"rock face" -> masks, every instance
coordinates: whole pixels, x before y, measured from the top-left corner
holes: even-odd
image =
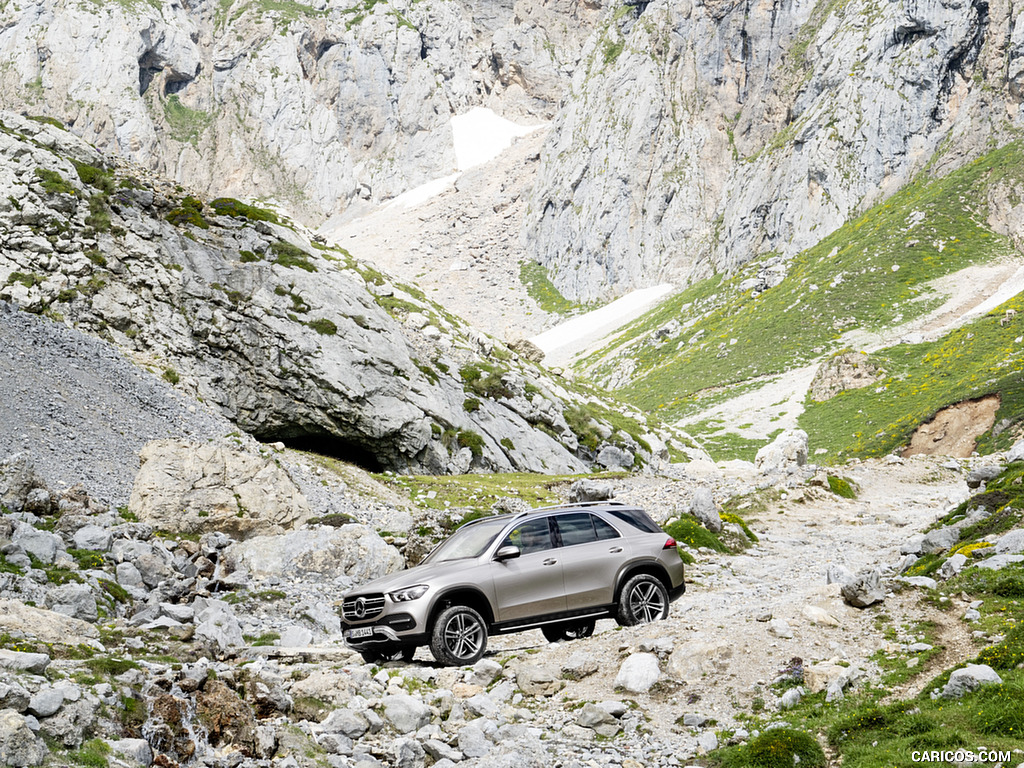
[[[451,116],[485,103],[514,116],[550,116],[579,57],[582,43],[599,14],[596,7],[562,1],[546,4],[521,0],[474,9],[440,0],[390,2],[384,5],[322,4],[280,9],[234,2],[230,7],[182,5],[167,13],[144,4],[70,7],[48,0],[5,11],[0,57],[16,64],[0,74],[0,101],[10,107],[59,117],[90,143],[126,154],[136,161],[207,192],[240,196],[275,196],[310,216],[330,215],[353,203],[378,202],[456,169]]]
[[[396,286],[342,250],[320,245],[270,212],[226,201],[210,207],[166,185],[146,186],[135,176],[110,169],[113,162],[65,131],[4,112],[0,134],[0,183],[12,193],[0,202],[0,300],[16,301],[25,310],[59,316],[81,329],[102,334],[259,438],[292,440],[370,467],[439,472],[479,469],[577,473],[587,466],[576,454],[588,456],[565,419],[566,399],[577,399],[562,386],[463,324],[410,286]],[[414,313],[429,316],[435,335],[405,321]]]
[[[169,440],[147,443],[141,454],[141,467],[134,484],[129,509],[141,520],[157,529],[190,534],[220,531],[242,539],[258,534],[275,533],[301,525],[309,516],[309,504],[285,471],[269,460],[222,445],[200,444]]]
[[[638,287],[731,269],[756,256],[776,252],[785,259],[814,244],[863,209],[911,180],[945,139],[952,149],[940,162],[947,169],[986,150],[987,140],[1005,141],[1000,114],[1021,125],[1021,72],[1024,68],[1024,20],[1009,4],[960,6],[935,0],[874,6],[863,0],[842,7],[801,3],[762,5],[655,1],[626,14],[612,7],[586,45],[564,106],[549,132],[524,232],[532,250],[564,295],[586,300]],[[901,98],[905,83],[913,83],[914,98]]]

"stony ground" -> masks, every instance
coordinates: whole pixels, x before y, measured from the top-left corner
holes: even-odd
[[[80,491],[51,493],[34,480],[3,499],[13,507],[3,520],[0,631],[0,749],[9,765],[78,765],[102,743],[107,766],[208,766],[212,768],[421,768],[425,766],[657,766],[698,765],[716,746],[745,738],[748,716],[784,720],[785,697],[776,680],[797,670],[806,682],[840,680],[847,691],[878,679],[876,651],[918,664],[912,644],[925,639],[915,627],[922,618],[934,618],[943,648],[900,693],[912,693],[935,665],[948,666],[977,652],[961,610],[939,613],[921,605],[918,591],[893,583],[902,544],[967,495],[966,472],[976,462],[923,457],[853,463],[839,471],[857,486],[857,499],[843,499],[829,491],[812,467],[769,480],[749,465],[673,465],[661,473],[614,479],[616,498],[643,505],[663,524],[685,511],[698,488],[706,488],[745,517],[759,541],[738,555],[694,550],[687,591],[665,621],[629,629],[601,620],[592,638],[548,644],[539,631],[491,638],[487,655],[472,669],[441,668],[423,647],[411,663],[367,664],[343,645],[335,607],[344,591],[392,564],[396,556],[373,531],[388,528],[399,545],[429,515],[359,469],[284,450],[273,459],[289,469],[317,516],[293,532],[235,541],[222,534],[157,533],[144,522],[131,522]],[[835,568],[880,570],[891,590],[882,603],[862,610],[846,604],[826,575]],[[366,525],[330,526],[323,517],[337,512]],[[0,467],[0,486],[13,487],[11,463]],[[655,670],[645,681],[637,667]]]

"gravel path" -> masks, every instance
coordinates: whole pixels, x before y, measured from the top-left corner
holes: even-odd
[[[778,701],[770,684],[794,656],[805,664],[836,659],[871,668],[868,658],[880,648],[894,649],[875,620],[887,613],[893,628],[923,618],[914,592],[888,597],[884,603],[864,610],[844,605],[836,585],[826,585],[826,571],[833,563],[855,571],[897,563],[900,544],[968,495],[963,475],[932,458],[916,457],[900,465],[873,461],[843,469],[843,474],[861,486],[857,500],[843,500],[827,491],[810,487],[796,490],[748,520],[761,541],[739,557],[702,553],[698,564],[688,567],[689,587],[667,621],[641,627],[620,629],[610,620],[600,621],[595,635],[588,640],[548,645],[538,631],[493,639],[491,647],[498,657],[513,650],[530,652],[530,661],[561,668],[572,654],[583,651],[598,661],[601,671],[566,688],[569,701],[634,699],[651,719],[650,728],[663,739],[670,738],[684,751],[696,751],[696,733],[675,723],[681,715],[692,713],[717,720],[717,728],[733,728],[737,711],[750,712],[754,699],[763,699],[769,712]],[[619,663],[643,644],[668,641],[687,660],[688,680],[681,684],[660,682],[648,695],[617,692],[613,683]],[[654,482],[647,478],[639,487],[628,481],[618,497],[659,504],[668,496],[688,494],[687,483]],[[808,605],[824,609],[839,621],[839,627],[815,625],[803,614]],[[773,634],[764,616],[786,620],[795,635],[787,640]],[[662,654],[662,669],[667,666],[667,656]]]

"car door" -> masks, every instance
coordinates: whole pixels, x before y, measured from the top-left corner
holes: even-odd
[[[515,546],[520,549],[520,557],[491,562],[491,568],[498,622],[519,620],[564,611],[566,606],[560,554],[556,549],[549,516],[526,519],[510,532],[498,547]]]
[[[621,565],[627,560],[630,554],[628,541],[609,523],[589,513],[562,513],[555,517],[556,532],[560,545],[558,551],[561,555],[567,605],[567,610],[576,610],[612,604],[614,596],[615,578]]]

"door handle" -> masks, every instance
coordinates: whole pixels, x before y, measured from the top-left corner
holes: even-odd
[[[556,564],[557,560],[553,558],[549,558],[543,561],[543,565],[547,566]]]
[[[622,549],[624,548],[616,546],[618,547],[613,547],[609,549],[610,554],[611,553],[620,553],[624,550]]]

